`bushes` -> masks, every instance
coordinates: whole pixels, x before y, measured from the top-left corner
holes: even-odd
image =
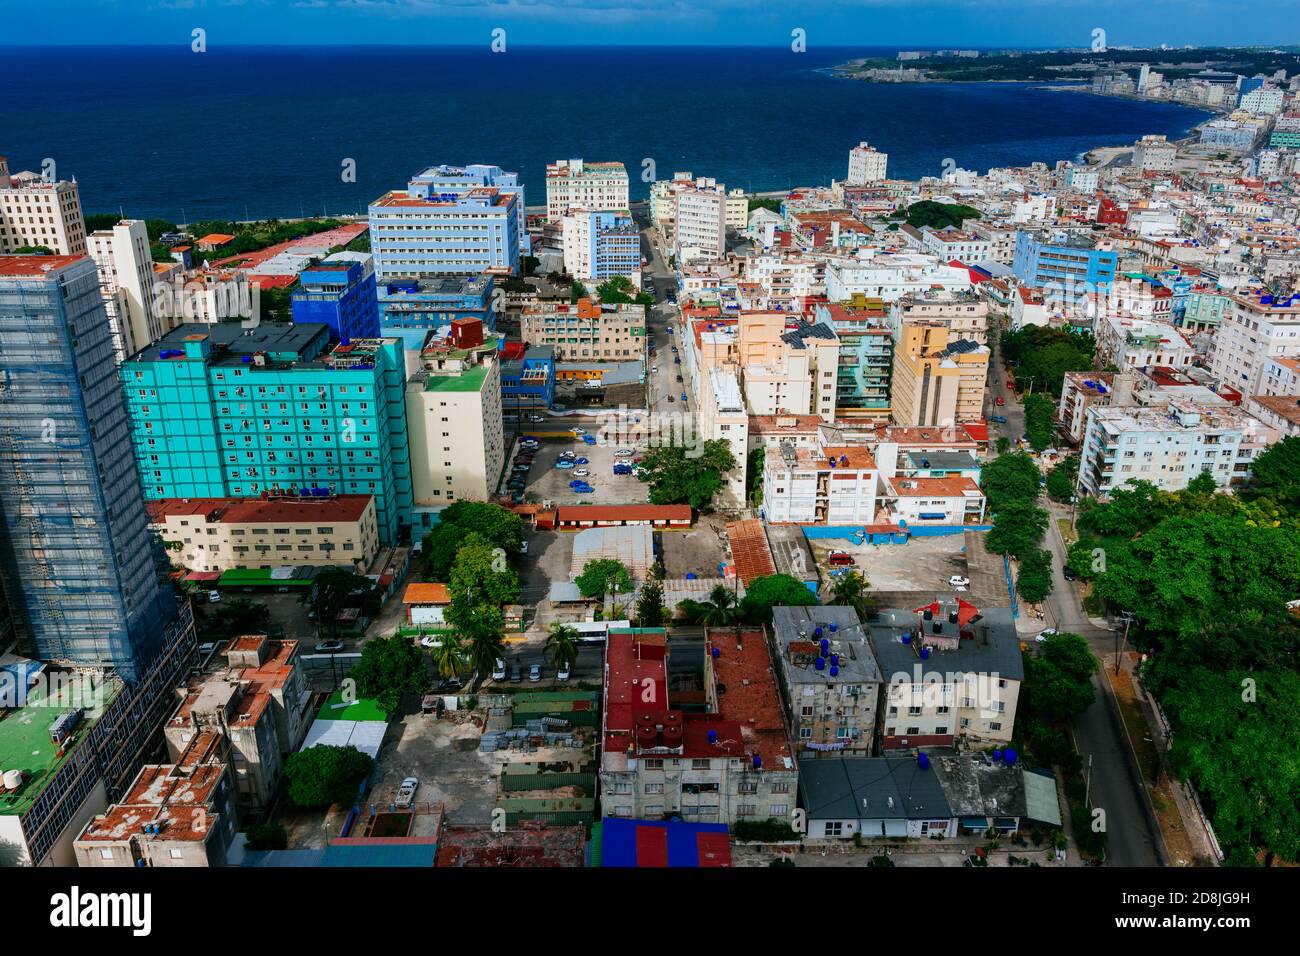
[[[741,841],[766,842],[777,842],[796,841],[802,838],[785,820],[768,819],[766,820],[743,820],[733,824],[732,833],[735,839]]]
[[[1023,556],[1020,560],[1016,586],[1018,592],[1024,600],[1033,603],[1040,603],[1052,591],[1051,562],[1051,552],[1044,550],[1032,550]]]

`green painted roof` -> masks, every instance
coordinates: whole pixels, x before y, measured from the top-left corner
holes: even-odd
[[[50,706],[43,702],[41,693],[34,691],[29,694],[25,706],[17,709],[6,709],[0,723],[0,771],[22,770],[29,778],[16,793],[0,795],[0,815],[21,815],[27,811],[62,767],[74,749],[83,744],[95,722],[122,689],[121,683],[113,677],[104,687],[102,705],[93,711],[87,706],[85,717],[62,752],[51,740],[50,727],[60,715],[73,707]]]
[[[453,375],[429,374],[424,390],[429,392],[452,391],[477,392],[481,390],[488,373],[488,367],[484,365],[480,365]]]
[[[321,708],[316,719],[325,720],[373,721],[387,722],[387,718],[375,700],[362,698],[344,706],[343,693],[336,690]]]

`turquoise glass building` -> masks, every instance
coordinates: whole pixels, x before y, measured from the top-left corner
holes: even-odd
[[[374,495],[381,542],[397,545],[410,522],[413,501],[404,393],[406,376],[401,341],[395,338],[364,338],[331,345],[329,326],[318,323],[267,324],[245,329],[239,323],[181,325],[123,363],[120,373],[132,426],[134,451],[146,499],[201,497],[257,497],[265,493]]]

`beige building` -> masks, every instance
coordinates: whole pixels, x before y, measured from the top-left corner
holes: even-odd
[[[880,182],[886,179],[888,154],[877,150],[866,142],[861,142],[850,150],[846,185],[859,186]]]
[[[645,307],[634,303],[604,304],[583,297],[576,304],[545,302],[524,309],[521,318],[521,338],[531,346],[552,346],[558,361],[602,360],[607,361],[640,360],[644,358],[646,342]]]
[[[827,423],[834,422],[840,341],[829,324],[800,322],[794,329],[787,329],[788,314],[779,312],[743,312],[738,321],[737,358],[742,370],[745,401],[750,414],[761,416],[815,414]]]
[[[280,497],[163,499],[147,502],[152,528],[160,535],[174,566],[202,572],[221,572],[237,568],[266,568],[295,565],[366,567],[377,554],[379,543],[374,496],[366,494],[346,494],[320,498]]]
[[[943,426],[981,420],[984,391],[990,354],[988,347],[956,335],[944,321],[906,321],[897,332],[891,379],[892,414],[895,424],[907,426]]]
[[[90,820],[73,844],[77,865],[84,868],[128,867],[204,867],[225,865],[227,852],[238,827],[231,778],[227,765],[218,756],[220,740],[214,732],[201,734],[176,763],[145,765],[121,800]]]
[[[547,219],[556,223],[571,210],[601,211],[606,210],[626,210],[629,205],[629,178],[624,164],[620,162],[585,162],[579,158],[548,163],[546,175],[547,195]]]
[[[88,236],[89,254],[96,264],[103,296],[111,327],[118,363],[145,348],[179,323],[175,318],[158,315],[155,273],[146,226],[143,221],[124,219],[111,228],[94,232]]]
[[[985,299],[973,291],[941,291],[921,292],[906,295],[891,305],[891,325],[896,330],[901,329],[908,321],[926,321],[944,324],[948,327],[954,338],[966,339],[983,345],[987,344],[989,306]]]
[[[745,484],[749,419],[734,365],[712,366],[707,371],[707,383],[700,391],[698,404],[701,438],[705,440],[726,440],[738,466],[724,476],[726,483],[721,491],[720,504],[724,507],[745,508]]]
[[[84,219],[76,182],[48,182],[32,172],[11,176],[6,159],[0,156],[0,254],[12,253],[16,249],[26,247],[45,247],[60,255],[86,255],[88,251]]]
[[[406,395],[413,492],[417,525],[427,525],[423,518],[458,499],[487,500],[493,496],[501,476],[505,455],[500,366],[493,343],[469,350],[426,347],[421,356],[423,368],[408,381]]]
[[[226,667],[187,688],[178,708],[164,726],[164,737],[170,760],[179,763],[195,750],[196,742],[214,735],[218,740],[212,752],[233,769],[233,781],[239,805],[259,811],[272,805],[279,787],[285,758],[300,748],[310,723],[311,690],[299,663],[299,641],[270,639],[262,634],[235,637],[226,649]]]

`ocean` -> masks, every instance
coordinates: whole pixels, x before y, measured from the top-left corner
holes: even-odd
[[[1027,84],[873,84],[834,76],[828,68],[874,50],[830,49],[655,47],[510,48],[505,54],[471,47],[224,47],[210,42],[208,53],[192,53],[188,47],[0,48],[0,151],[15,172],[54,161],[56,176],[79,181],[84,210],[187,222],[205,218],[257,218],[364,212],[367,203],[430,164],[492,163],[523,174],[529,206],[545,203],[544,165],[557,159],[621,160],[627,165],[635,199],[646,196],[648,180],[685,169],[749,191],[828,183],[845,175],[849,149],[863,139],[890,154],[889,175],[907,178],[941,174],[946,161],[982,172],[990,167],[1072,159],[1095,146],[1125,144],[1148,132],[1180,137],[1208,114],[1188,107],[1109,98]],[[344,179],[347,162],[355,164],[355,182]]]

